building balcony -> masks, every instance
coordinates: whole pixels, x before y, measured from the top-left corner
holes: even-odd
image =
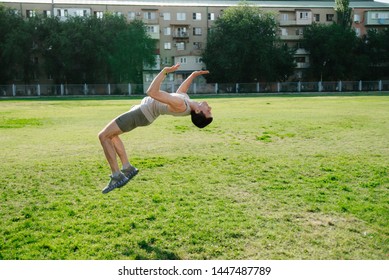
[[[189,33],[187,32],[174,32],[173,34],[173,38],[176,39],[185,39],[189,38]]]
[[[297,62],[296,64],[296,68],[298,69],[302,69],[309,68],[310,66],[310,64],[306,62]]]
[[[302,48],[298,48],[295,53],[295,55],[309,55],[309,53],[306,49]]]
[[[299,40],[303,39],[303,35],[281,35],[280,38],[282,40],[288,41]]]
[[[292,26],[297,25],[297,24],[296,20],[280,20],[279,25],[282,26]]]
[[[382,26],[382,25],[386,26],[389,25],[389,11],[367,11],[365,14],[365,24],[366,26],[373,25]]]
[[[389,24],[389,18],[385,19],[371,19],[367,20],[365,25],[367,26],[374,25],[378,25],[383,26],[381,25],[388,26]]]

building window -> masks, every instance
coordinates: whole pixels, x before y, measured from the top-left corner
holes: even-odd
[[[180,42],[176,43],[177,50],[185,50],[185,43],[183,42]]]
[[[164,30],[164,35],[171,35],[171,27],[165,27]]]
[[[316,22],[320,22],[320,14],[314,14],[314,19]]]
[[[288,36],[288,32],[286,28],[281,28],[281,36]]]
[[[49,10],[44,10],[43,12],[43,16],[46,18],[47,17],[51,17],[51,11]]]
[[[145,12],[144,15],[144,19],[147,20],[155,20],[156,18],[156,13],[154,12]]]
[[[64,16],[67,17],[69,16],[68,11],[66,8],[64,11]]]
[[[208,20],[213,20],[211,21],[215,20],[215,14],[213,13],[208,13]]]
[[[146,26],[147,32],[150,33],[156,33],[156,31],[154,30],[156,30],[155,26]]]
[[[195,63],[198,64],[202,64],[202,58],[200,57],[196,57],[195,59]]]
[[[281,14],[281,21],[288,21],[288,14]]]
[[[26,17],[29,18],[35,17],[36,13],[34,10],[26,10]]]
[[[185,27],[177,27],[176,31],[175,32],[175,36],[178,37],[182,37],[180,38],[187,37],[188,37],[187,28]]]
[[[326,14],[326,20],[327,22],[332,21],[333,21],[334,15],[335,14]]]
[[[181,21],[185,21],[186,19],[186,13],[180,12],[178,13],[177,14],[177,20]]]
[[[61,10],[59,9],[57,9],[57,17],[61,17]]]
[[[202,42],[193,42],[193,49],[196,50],[201,50],[202,48]]]
[[[183,64],[187,64],[187,58],[185,57],[181,57],[180,59],[180,63]]]
[[[105,14],[101,11],[95,11],[94,14],[96,18],[102,19],[103,18],[103,14]]]
[[[152,74],[145,74],[145,78],[146,82],[150,82],[154,79],[154,75]]]
[[[128,12],[128,15],[127,16],[129,20],[134,20],[136,16],[136,13],[134,12]]]
[[[169,42],[165,42],[164,45],[164,49],[167,50],[171,50],[171,43]]]
[[[193,20],[201,20],[201,13],[193,13]]]
[[[299,14],[299,18],[301,19],[305,19],[304,20],[308,19],[308,12],[300,12]]]
[[[194,27],[196,28],[193,28],[193,35],[196,36],[201,36],[202,34],[202,29],[198,27]]]
[[[379,13],[373,13],[371,18],[374,19],[388,19],[389,17],[389,13],[381,12]]]
[[[171,16],[170,12],[164,12],[163,15],[163,19],[166,20],[171,20]]]

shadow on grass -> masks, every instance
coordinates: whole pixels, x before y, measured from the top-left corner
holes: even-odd
[[[180,260],[179,256],[172,252],[167,250],[162,250],[156,246],[152,244],[155,242],[152,240],[148,242],[144,240],[143,240],[139,242],[138,241],[139,248],[147,252],[148,253],[144,255],[140,254],[137,254],[136,259],[141,260],[153,259],[164,260]]]

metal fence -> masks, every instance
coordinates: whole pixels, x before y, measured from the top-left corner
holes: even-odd
[[[373,91],[378,92],[385,91],[389,91],[389,81],[343,81],[329,82],[325,81],[321,82],[285,82],[263,83],[200,83],[202,84],[193,83],[187,93],[194,94],[223,94],[256,93],[278,93],[331,92],[360,92]],[[62,84],[58,85],[48,84],[30,84],[26,85],[16,84],[10,85],[0,85],[0,97],[17,97],[40,96],[104,96],[141,95],[145,94],[148,85],[136,84]],[[173,82],[162,84],[161,89],[170,92],[175,92],[180,85]]]

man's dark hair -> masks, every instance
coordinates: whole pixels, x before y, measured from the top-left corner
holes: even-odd
[[[207,119],[203,112],[197,113],[195,111],[191,111],[191,119],[193,124],[200,128],[203,128],[210,124],[213,120],[213,118],[212,117],[208,118]]]

